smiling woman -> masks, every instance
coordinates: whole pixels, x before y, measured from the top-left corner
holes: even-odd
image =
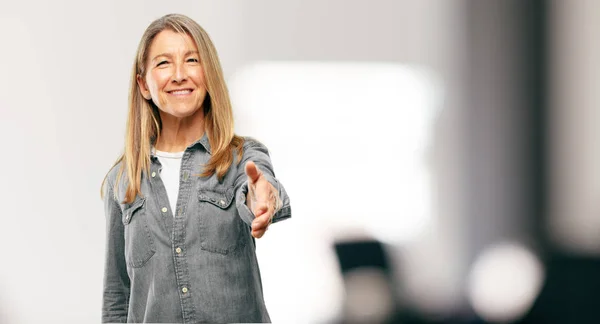
[[[270,320],[264,301],[254,239],[262,237],[270,224],[291,217],[289,198],[274,173],[267,148],[254,139],[234,135],[232,109],[216,51],[207,33],[189,17],[172,14],[160,18],[149,25],[141,39],[134,64],[130,87],[129,108],[124,151],[103,181],[102,188],[106,218],[106,245],[102,322],[265,322]]]
[[[163,124],[169,120],[175,121],[179,118],[189,117],[195,114],[202,118],[203,112],[198,109],[205,99],[206,91],[203,68],[200,62],[200,56],[195,43],[189,35],[175,32],[171,30],[162,30],[155,38],[150,48],[149,55],[152,59],[148,63],[150,69],[144,78],[138,75],[137,80],[144,99],[158,98],[157,106],[161,108]]]

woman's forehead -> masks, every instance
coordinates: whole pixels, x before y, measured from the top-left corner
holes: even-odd
[[[197,51],[197,47],[191,36],[185,33],[180,33],[167,29],[165,29],[156,35],[149,49],[151,59],[157,55],[167,54],[174,55]]]

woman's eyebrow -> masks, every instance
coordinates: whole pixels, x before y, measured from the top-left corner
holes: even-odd
[[[170,53],[162,53],[157,55],[151,60],[154,61],[158,58],[162,56],[169,58],[172,58],[173,55]],[[191,54],[198,54],[200,53],[196,50],[190,50],[185,53],[184,56],[187,56]]]

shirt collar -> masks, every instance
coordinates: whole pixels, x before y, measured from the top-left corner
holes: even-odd
[[[205,131],[200,139],[197,140],[191,144],[186,148],[186,150],[190,148],[194,147],[197,145],[201,145],[208,153],[212,155],[210,144],[210,143],[207,136],[207,132]],[[151,143],[151,157],[153,160],[157,158],[154,146]]]
[[[210,144],[209,140],[207,136],[207,132],[206,131],[202,134],[204,135],[198,140],[189,146],[190,147],[192,147],[198,144],[202,145],[207,152],[212,155]]]

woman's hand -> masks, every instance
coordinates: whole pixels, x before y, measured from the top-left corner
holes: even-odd
[[[245,172],[248,177],[248,190],[246,202],[249,209],[254,213],[255,217],[254,221],[252,223],[252,236],[256,238],[261,238],[264,234],[271,223],[273,216],[280,206],[279,199],[279,194],[277,190],[264,176],[255,164],[254,162],[250,161],[245,164]]]

